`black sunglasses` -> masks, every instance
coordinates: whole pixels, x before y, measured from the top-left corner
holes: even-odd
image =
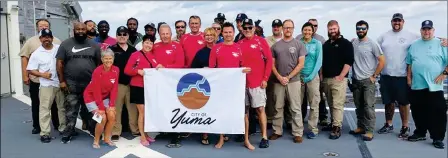
[[[213,27],[213,29],[217,30],[221,30],[221,28],[219,27]]]
[[[121,33],[117,34],[117,36],[127,36],[129,34],[125,33]]]
[[[254,28],[252,27],[243,27],[243,30],[249,30],[247,29],[251,30]]]
[[[318,25],[313,25],[313,27],[318,27]]]
[[[185,26],[176,26],[177,29],[181,28],[185,28]]]
[[[402,19],[394,19],[391,21],[396,22],[402,22]]]

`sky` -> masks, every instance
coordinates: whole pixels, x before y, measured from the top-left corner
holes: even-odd
[[[369,24],[368,37],[375,39],[392,28],[390,22],[393,14],[398,12],[403,14],[405,20],[404,29],[419,34],[421,23],[425,20],[431,20],[434,22],[435,36],[440,37],[447,37],[448,24],[447,21],[447,1],[380,1],[382,2],[368,1],[339,2],[331,1],[284,1],[282,2],[274,1],[169,1],[92,1],[79,1],[82,8],[82,20],[92,20],[97,23],[101,20],[106,20],[110,25],[110,30],[109,35],[115,37],[116,28],[122,25],[126,26],[127,19],[131,17],[138,19],[139,23],[138,32],[144,34],[143,26],[152,21],[156,26],[158,22],[165,22],[169,24],[175,36],[174,22],[178,20],[183,20],[188,22],[188,18],[192,15],[197,15],[201,17],[202,21],[201,31],[208,27],[210,27],[218,13],[224,13],[227,21],[232,22],[236,25],[235,20],[238,13],[245,13],[254,21],[258,19],[262,20],[260,24],[264,29],[265,36],[272,36],[272,29],[271,24],[274,19],[292,19],[295,24],[294,36],[300,34],[302,25],[310,18],[317,18],[319,25],[317,33],[328,39],[326,25],[329,20],[336,20],[339,22],[341,34],[347,39],[351,39],[356,37],[355,25],[358,20],[366,20]]]

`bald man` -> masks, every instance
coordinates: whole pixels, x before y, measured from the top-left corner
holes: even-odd
[[[65,92],[65,96],[66,120],[67,124],[62,136],[61,141],[65,144],[69,142],[75,133],[75,128],[76,120],[78,116],[78,112],[80,108],[85,109],[85,104],[83,98],[83,94],[84,90],[91,80],[92,72],[101,62],[100,47],[92,40],[87,40],[87,26],[83,23],[74,23],[74,37],[68,39],[62,42],[59,48],[56,56],[57,60],[57,70],[61,89]],[[85,110],[81,110],[81,118],[86,121],[88,129],[93,134],[91,115]]]

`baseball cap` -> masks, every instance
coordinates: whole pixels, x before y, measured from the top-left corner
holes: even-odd
[[[145,25],[144,28],[145,30],[149,28],[151,28],[155,29],[156,28],[154,23],[149,23]]]
[[[422,24],[421,29],[428,28],[432,29],[433,27],[433,22],[430,20],[426,20],[422,22]]]
[[[251,19],[244,19],[242,23],[242,26],[249,25],[253,25],[253,20]]]
[[[275,19],[274,21],[273,19],[272,26],[272,27],[277,26],[283,26],[282,21],[279,19]]]
[[[40,37],[44,36],[48,36],[53,37],[52,32],[52,31],[48,29],[44,29],[40,31]]]
[[[128,33],[128,29],[124,26],[121,26],[117,28],[116,34],[124,33]]]
[[[109,23],[105,20],[101,20],[98,24],[98,26],[103,25],[101,24],[105,24],[109,25]]]
[[[236,18],[236,20],[243,20],[248,18],[248,16],[247,15],[243,13],[239,13]]]
[[[226,20],[225,15],[222,13],[218,13],[216,19],[222,19]]]
[[[403,20],[403,15],[400,13],[395,13],[392,18],[392,20],[395,19],[399,19]]]

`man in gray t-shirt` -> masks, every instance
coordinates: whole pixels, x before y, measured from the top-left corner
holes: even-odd
[[[78,115],[79,108],[81,107],[81,111],[80,115],[84,122],[86,122],[88,130],[93,134],[95,124],[91,118],[92,114],[87,111],[83,98],[83,92],[91,80],[91,77],[94,70],[101,62],[101,54],[99,46],[93,41],[87,39],[86,25],[82,23],[74,23],[74,37],[68,39],[62,42],[59,48],[56,56],[57,60],[57,70],[61,88],[65,93],[67,124],[61,139],[62,143],[66,143],[70,142],[72,136],[75,135],[75,126]]]
[[[376,42],[366,36],[368,31],[369,26],[367,22],[362,20],[356,23],[356,30],[358,38],[352,41],[354,52],[354,60],[352,78],[352,89],[354,101],[356,107],[357,123],[357,129],[350,131],[350,134],[363,134],[362,136],[365,141],[369,141],[373,139],[373,131],[375,127],[375,121],[376,121],[374,104],[375,104],[376,79],[379,74],[382,70],[385,64],[385,59],[381,50]]]
[[[273,119],[273,127],[274,133],[268,138],[271,140],[275,140],[282,136],[283,132],[283,128],[284,114],[283,116],[285,101],[285,96],[287,96],[292,119],[292,133],[294,137],[294,143],[302,143],[303,127],[301,108],[301,89],[300,72],[304,65],[305,55],[307,54],[305,46],[297,40],[292,37],[292,34],[294,30],[294,25],[292,20],[285,20],[282,27],[284,36],[283,39],[275,43],[271,48],[273,55],[273,72],[276,78],[273,88],[274,88],[275,112],[275,115]]]

